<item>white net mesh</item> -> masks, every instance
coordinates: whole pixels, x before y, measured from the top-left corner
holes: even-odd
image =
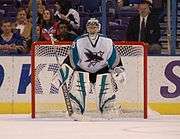
[[[131,117],[135,118],[144,117],[146,113],[144,107],[146,107],[144,102],[144,93],[146,93],[144,86],[145,82],[144,81],[145,70],[144,72],[144,61],[145,56],[144,53],[144,47],[142,44],[138,44],[118,43],[116,47],[121,57],[124,67],[126,71],[127,80],[125,85],[121,85],[124,87],[120,87],[120,91],[116,94],[117,98],[116,108],[110,111],[105,114],[100,113],[97,108],[97,94],[92,95],[87,95],[86,106],[88,110],[84,115],[83,117],[87,117],[92,120],[107,119],[112,119],[127,118]],[[33,58],[34,66],[31,72],[34,72],[35,79],[34,83],[35,90],[34,95],[35,93],[35,104],[35,111],[33,111],[36,117],[53,117],[57,118],[68,119],[68,115],[62,91],[62,88],[58,87],[53,83],[53,79],[58,70],[58,65],[56,61],[55,55],[58,55],[60,64],[62,63],[68,53],[70,46],[65,44],[60,44],[53,46],[49,44],[40,44],[36,43],[34,47],[34,52],[32,56]]]

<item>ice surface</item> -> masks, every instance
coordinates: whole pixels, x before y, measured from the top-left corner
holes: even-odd
[[[112,121],[90,122],[66,121],[62,121],[58,119],[41,118],[39,119],[31,119],[30,116],[24,115],[0,115],[0,139],[180,139],[180,116],[162,116],[158,118],[152,118],[147,120],[141,119],[125,119],[117,121]]]

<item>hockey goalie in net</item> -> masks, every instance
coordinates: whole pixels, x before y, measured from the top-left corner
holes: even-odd
[[[112,40],[100,34],[101,25],[97,19],[92,18],[86,23],[87,34],[82,35],[81,37],[74,41],[71,47],[68,55],[64,61],[60,74],[58,75],[59,81],[54,80],[54,85],[58,87],[60,83],[66,82],[68,85],[68,93],[73,111],[73,113],[84,115],[88,111],[87,102],[88,96],[93,95],[96,100],[96,105],[97,109],[96,112],[102,115],[108,114],[112,114],[112,112],[119,110],[120,106],[118,106],[116,102],[118,98],[119,89],[125,81],[125,71],[123,67],[121,59],[118,52],[113,44]],[[69,75],[65,77],[64,73],[67,71],[63,67],[70,69]]]

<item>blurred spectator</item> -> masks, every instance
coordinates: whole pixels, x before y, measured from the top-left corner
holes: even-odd
[[[118,7],[120,8],[125,6],[129,6],[129,1],[127,0],[116,0],[117,6]]]
[[[117,7],[120,8],[122,8],[124,5],[124,0],[117,0],[116,4],[117,2]]]
[[[22,8],[19,8],[18,11],[16,18],[15,27],[15,29],[19,30],[20,35],[25,38],[25,39],[27,42],[30,38],[31,40],[31,35],[32,25],[27,18],[27,16],[26,9]]]
[[[138,11],[139,9],[139,14],[134,19],[130,21],[127,32],[127,40],[132,41],[141,41],[146,43],[148,47],[148,50],[149,54],[161,54],[161,46],[159,45],[160,33],[160,27],[157,18],[151,14],[152,2],[151,0],[144,0],[140,5],[139,3]]]
[[[12,23],[9,21],[3,21],[1,27],[1,28],[3,32],[0,36],[0,54],[2,55],[6,54],[4,55],[15,54],[21,54],[26,52],[26,44],[25,40],[21,37],[19,33],[13,33],[12,28]]]
[[[138,5],[139,4],[130,4],[128,0],[116,0],[116,4],[117,4],[116,8],[117,12],[119,10],[124,10],[133,9],[131,8],[137,9]]]
[[[72,30],[77,33],[78,33],[78,30],[80,26],[80,18],[79,14],[76,10],[72,8],[72,3],[70,1],[64,0],[58,0],[55,5],[55,8],[56,6],[54,17],[55,15],[55,19],[61,22],[62,20],[66,21],[70,24],[71,30]]]
[[[56,37],[58,40],[59,41],[74,41],[77,37],[78,36],[74,33],[72,32],[70,32],[67,22],[63,21],[64,22],[60,22],[59,27],[60,32],[61,30],[61,34]]]
[[[40,25],[37,25],[36,28],[36,33],[38,42],[40,40],[41,30]]]
[[[42,19],[42,15],[45,9],[46,9],[44,4],[43,4],[42,0],[36,0],[37,10],[37,20],[36,20],[39,25],[40,23],[40,22]],[[32,0],[29,1],[28,10],[28,15],[29,17],[28,18],[32,19]]]
[[[53,16],[50,10],[46,9],[45,11],[44,9],[43,16],[41,22],[40,26],[41,24],[40,39],[42,41],[49,41],[51,39],[49,35],[49,34],[53,34],[53,36],[57,36],[58,34],[58,22],[54,22],[53,17]]]

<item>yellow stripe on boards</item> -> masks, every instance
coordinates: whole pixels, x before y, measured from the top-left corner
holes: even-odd
[[[9,103],[0,103],[0,114],[27,114],[31,113],[31,104],[29,103],[13,103],[15,104]],[[159,113],[162,115],[180,115],[180,103],[162,103],[156,102],[158,103],[150,103],[149,105],[150,109]],[[50,104],[40,104],[42,105],[41,107],[48,110],[50,108],[54,108],[64,110],[66,109],[64,104],[62,103],[58,103],[54,104],[48,103]],[[123,103],[120,105],[126,109],[131,108],[129,109],[134,109],[136,106],[133,104]],[[91,107],[90,110],[95,110],[97,107],[95,103],[91,104],[89,104],[87,105]],[[142,108],[140,104],[138,107]]]
[[[29,114],[31,111],[31,104],[29,103],[0,103],[0,114]]]
[[[150,103],[149,106],[151,109],[158,112],[162,115],[180,115],[180,103]]]

